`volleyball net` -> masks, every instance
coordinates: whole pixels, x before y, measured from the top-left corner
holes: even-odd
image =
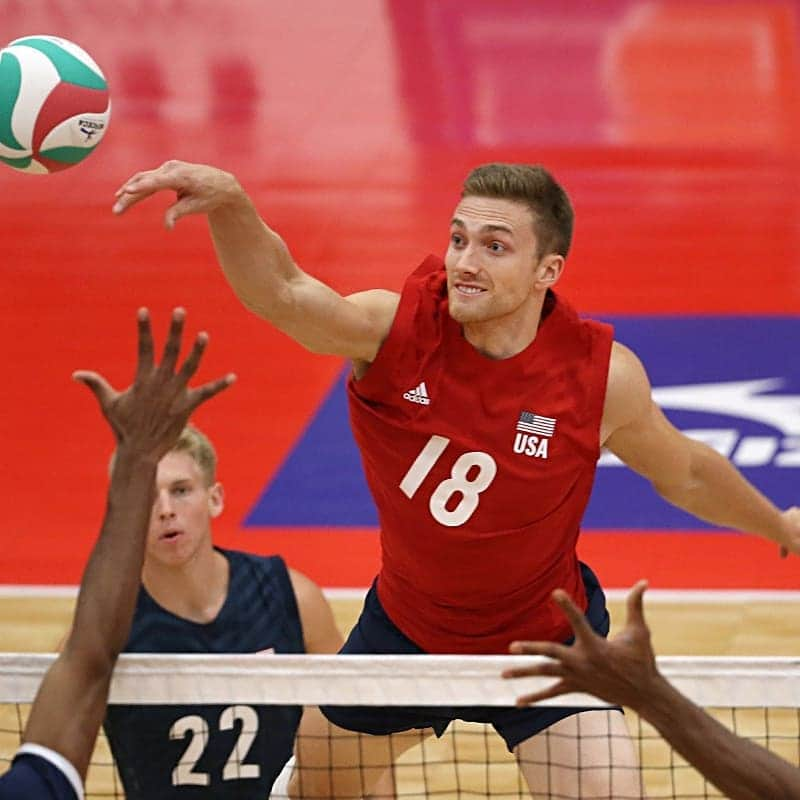
[[[390,714],[402,707],[433,710],[448,706],[511,709],[516,697],[551,684],[552,678],[501,679],[501,670],[535,661],[532,657],[456,656],[295,656],[273,655],[201,656],[124,656],[119,660],[109,700],[115,708],[172,710],[167,730],[153,731],[155,746],[174,748],[174,766],[162,779],[173,787],[190,786],[189,797],[218,796],[213,787],[221,782],[239,798],[266,798],[263,788],[281,730],[259,730],[262,710],[304,706],[357,706]],[[688,800],[722,796],[664,742],[653,728],[628,711],[625,720],[635,756],[632,763],[614,763],[616,731],[579,730],[583,714],[572,718],[575,730],[548,730],[536,736],[536,746],[514,755],[491,725],[456,720],[439,737],[426,728],[392,736],[376,749],[376,737],[318,729],[302,752],[317,753],[295,772],[293,795],[321,797],[355,777],[362,787],[354,796],[412,799],[531,798],[527,777],[536,774],[536,798],[590,797],[590,772],[605,769],[611,771],[614,798],[640,797]],[[658,665],[667,678],[681,691],[732,730],[800,766],[800,659],[774,658],[661,657]],[[54,656],[35,654],[0,654],[0,773],[4,772],[18,747],[28,711],[40,680]],[[87,798],[126,797],[108,741],[100,734],[87,781]],[[619,718],[596,698],[586,695],[569,695],[544,702],[543,706],[580,706]],[[582,744],[571,756],[558,739],[579,733]],[[215,764],[209,756],[216,733],[227,734]],[[608,764],[598,764],[596,752],[608,753]],[[327,784],[314,770],[330,772]],[[586,759],[587,747],[593,747],[595,755]],[[337,784],[336,771],[347,780]]]

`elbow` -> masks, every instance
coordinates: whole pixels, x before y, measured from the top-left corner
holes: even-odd
[[[702,483],[701,477],[691,463],[687,463],[683,468],[666,476],[659,476],[651,481],[652,486],[662,499],[674,505],[684,508],[689,504],[700,488]]]

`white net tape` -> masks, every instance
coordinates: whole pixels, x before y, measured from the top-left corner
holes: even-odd
[[[213,776],[214,768],[200,758],[208,741],[197,709],[204,706],[212,716],[210,736],[215,737],[225,715],[247,716],[248,707],[336,705],[363,706],[512,706],[517,696],[549,686],[553,678],[501,679],[502,670],[539,660],[522,656],[294,656],[260,655],[125,655],[120,659],[112,685],[111,702],[125,706],[174,706],[179,723],[187,724],[171,777],[172,784]],[[522,775],[524,762],[548,776],[536,798],[591,797],[580,792],[565,794],[550,788],[550,775],[566,769],[574,786],[580,787],[591,767],[565,765],[557,752],[565,733],[544,731],[543,753],[526,762],[516,759],[489,725],[455,721],[440,739],[418,731],[411,732],[413,749],[379,763],[391,766],[392,790],[385,796],[399,800],[474,800],[522,800],[532,795]],[[659,669],[680,690],[731,729],[800,765],[800,658],[661,657]],[[668,747],[652,728],[632,714],[625,715],[637,754],[634,765],[620,769],[612,756],[609,763],[625,781],[632,771],[651,800],[689,800],[722,796]],[[18,746],[28,711],[42,677],[56,656],[39,654],[0,654],[0,773],[5,769]],[[88,800],[125,797],[116,765],[104,736],[100,736],[86,783]],[[262,764],[255,751],[232,764],[234,752],[227,749],[225,770],[241,770],[205,795],[216,797],[221,784],[236,790],[236,798],[256,799],[236,782]],[[547,705],[604,706],[603,702],[586,695],[570,695],[547,701]],[[336,737],[320,743],[326,754],[346,745]],[[614,798],[640,796],[615,790]],[[168,738],[162,730],[157,741],[164,748]],[[610,753],[611,739],[603,734],[603,745]],[[187,748],[190,741],[197,744],[197,752]]]
[[[241,702],[263,704],[429,706],[452,705],[513,706],[516,697],[552,684],[553,678],[524,678],[511,681],[500,678],[503,669],[531,664],[537,658],[521,656],[329,656],[253,655],[123,655],[118,662],[111,690],[110,702],[169,704],[207,704]],[[704,657],[660,657],[658,663],[661,671],[677,689],[703,707],[800,707],[800,658]],[[31,702],[43,674],[56,658],[50,654],[0,654],[0,702]],[[605,706],[593,696],[572,694],[544,702],[552,706]]]

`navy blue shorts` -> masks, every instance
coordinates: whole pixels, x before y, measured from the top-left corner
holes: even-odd
[[[495,707],[405,707],[325,706],[320,709],[329,721],[345,729],[375,735],[382,735],[415,729],[432,728],[439,737],[454,719],[491,724],[505,741],[510,752],[516,745],[564,718],[591,709],[576,707],[507,708]],[[359,619],[341,650],[340,654],[421,654],[425,652],[401,632],[391,621],[380,604],[374,582],[368,593]],[[586,616],[593,629],[604,637],[608,635],[610,621],[604,594],[595,575],[587,565],[580,565],[588,602]]]
[[[0,800],[77,800],[76,792],[69,780],[59,768],[40,756],[29,753],[21,753],[14,758],[11,768],[0,777]]]

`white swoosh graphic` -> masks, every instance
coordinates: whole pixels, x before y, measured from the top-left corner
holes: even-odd
[[[787,435],[800,435],[800,395],[766,395],[762,393],[777,390],[786,382],[781,377],[755,380],[683,385],[653,388],[652,396],[656,403],[663,408],[714,413],[752,420],[769,425]]]

